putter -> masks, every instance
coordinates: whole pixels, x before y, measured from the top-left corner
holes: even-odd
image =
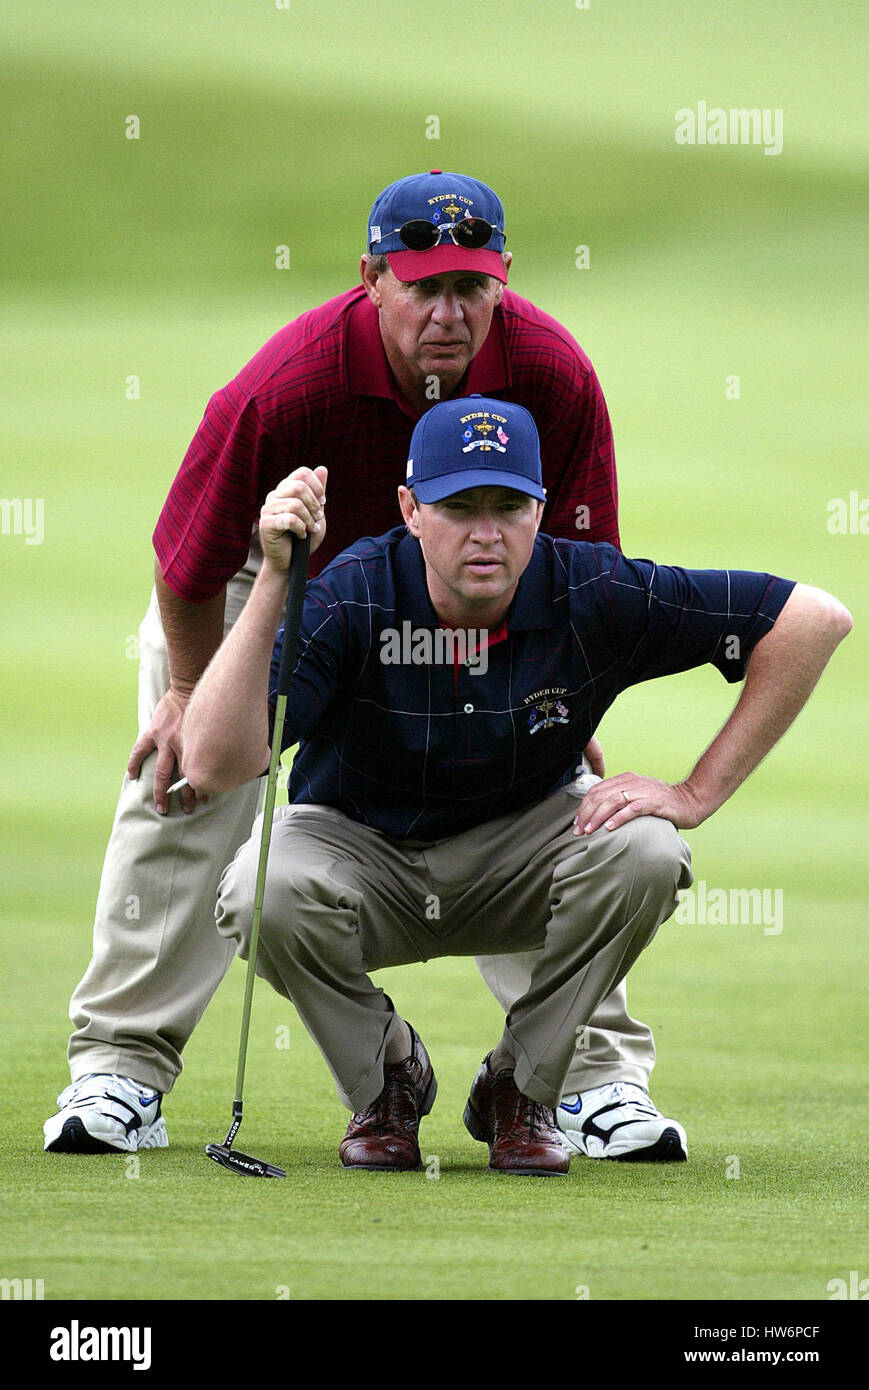
[[[233,1149],[232,1145],[242,1121],[243,1109],[243,1086],[261,918],[288,689],[295,662],[306,585],[310,544],[310,537],[307,533],[303,539],[294,536],[293,541],[283,642],[278,679],[276,708],[263,816],[251,935],[249,947],[235,1093],[232,1110],[232,1122],[223,1144],[207,1144],[205,1151],[210,1158],[227,1169],[243,1175],[278,1178],[287,1176],[284,1169]]]

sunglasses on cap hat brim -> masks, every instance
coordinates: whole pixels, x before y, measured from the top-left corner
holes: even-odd
[[[466,250],[483,249],[497,232],[506,239],[505,231],[484,219],[468,217],[456,223],[439,225],[424,219],[413,219],[383,234],[381,241],[392,235],[398,235],[404,247],[415,252],[422,252],[433,249],[441,242],[443,233],[447,232],[455,245]]]

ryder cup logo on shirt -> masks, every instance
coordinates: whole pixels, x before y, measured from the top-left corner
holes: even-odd
[[[460,424],[465,427],[461,436],[465,442],[462,448],[462,453],[468,453],[479,448],[485,452],[495,450],[504,454],[509,437],[503,429],[507,422],[505,417],[481,410],[460,418]]]
[[[551,687],[538,691],[524,699],[523,703],[531,706],[528,716],[528,726],[531,735],[559,724],[565,725],[570,722],[568,709],[561,699],[555,698],[567,693],[565,687]]]

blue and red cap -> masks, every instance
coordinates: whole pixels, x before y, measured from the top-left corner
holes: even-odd
[[[474,271],[492,276],[506,284],[508,272],[501,255],[505,247],[504,210],[500,200],[488,185],[468,176],[437,170],[398,179],[379,194],[370,212],[367,241],[369,253],[387,255],[390,268],[398,279],[407,282],[450,271]],[[424,220],[445,229],[468,218],[482,219],[490,223],[495,230],[482,248],[467,249],[455,244],[447,230],[442,231],[439,241],[431,249],[419,251],[407,249],[398,231],[407,221]]]
[[[422,503],[434,503],[465,490],[481,486],[498,486],[510,488],[545,502],[538,432],[532,415],[521,405],[476,395],[447,400],[433,407],[422,416],[413,431],[407,468],[406,484]]]

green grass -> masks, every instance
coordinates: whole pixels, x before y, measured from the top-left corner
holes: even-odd
[[[858,1204],[866,1150],[861,928],[865,917],[866,538],[826,532],[828,499],[866,491],[858,222],[865,195],[860,27],[851,3],[646,7],[498,4],[497,18],[447,0],[423,37],[416,14],[389,2],[375,17],[335,0],[278,13],[264,3],[121,7],[103,0],[70,9],[33,0],[10,17],[2,78],[7,183],[16,193],[4,226],[3,496],[45,499],[46,543],[0,536],[3,577],[2,971],[3,1086],[0,1092],[4,1277],[44,1278],[47,1299],[273,1299],[285,1287],[293,1299],[574,1299],[580,1285],[595,1299],[826,1299],[828,1281],[865,1268],[865,1227]],[[691,836],[696,875],[711,885],[782,888],[785,929],[666,925],[631,975],[630,1007],[656,1030],[655,1099],[688,1126],[691,1162],[673,1168],[576,1162],[564,1181],[496,1179],[460,1122],[469,1081],[500,1030],[498,1011],[469,960],[387,972],[388,988],[430,1046],[441,1090],[421,1137],[441,1176],[344,1173],[336,1155],[346,1119],[317,1052],[284,1002],[257,986],[241,1144],[289,1169],[285,1183],[246,1183],[206,1161],[203,1145],[225,1135],[234,1080],[243,970],[232,969],[185,1052],[185,1071],[165,1105],[172,1147],[139,1160],[43,1156],[40,1127],[65,1081],[66,1001],[86,962],[101,862],[135,722],[136,663],[127,653],[148,597],[154,519],[206,401],[282,322],[352,283],[371,198],[391,178],[433,165],[478,171],[503,193],[515,262],[510,282],[573,330],[599,371],[615,428],[624,548],[669,562],[769,568],[831,589],[854,611],[855,629],[786,742],[729,805]],[[724,719],[735,694],[710,670],[628,692],[600,730],[610,767],[677,778]],[[672,113],[699,100],[785,108],[785,151],[677,149]],[[292,271],[274,270],[274,246],[290,244]],[[142,140],[122,138],[129,112],[142,117]],[[428,113],[441,114],[441,141],[423,138]],[[576,244],[591,246],[591,270],[574,269]],[[725,398],[725,377],[740,375],[740,399]],[[127,376],[140,377],[140,399],[125,399]],[[289,1022],[290,1049],[274,1046]]]
[[[286,1284],[292,1298],[573,1299],[582,1284],[594,1299],[823,1299],[829,1279],[860,1265],[862,1233],[857,1214],[858,1164],[853,1127],[862,1063],[852,1043],[860,1027],[860,989],[827,961],[854,959],[861,912],[839,910],[833,933],[817,931],[826,903],[802,897],[791,904],[783,936],[766,939],[757,928],[666,927],[632,979],[633,1007],[655,1026],[660,1053],[656,1096],[685,1120],[691,1137],[691,1162],[667,1168],[574,1161],[566,1180],[501,1179],[485,1171],[486,1151],[464,1132],[460,1118],[470,1078],[497,1031],[497,1012],[468,960],[382,973],[384,982],[426,1038],[440,1079],[438,1103],[422,1127],[421,1150],[432,1176],[344,1173],[335,1154],[346,1120],[318,1055],[288,1008],[264,986],[258,986],[241,1146],[288,1168],[284,1183],[245,1182],[207,1162],[203,1144],[222,1139],[229,1119],[242,971],[234,968],[188,1048],[186,1069],[166,1107],[172,1147],[130,1159],[42,1156],[34,1143],[56,1082],[63,1029],[44,1018],[43,999],[62,983],[63,969],[38,984],[31,966],[14,977],[19,1055],[30,1059],[6,1085],[2,1115],[7,1162],[4,1267],[45,1279],[47,1298],[271,1299]],[[290,1049],[276,1047],[277,1029],[290,1021]]]

